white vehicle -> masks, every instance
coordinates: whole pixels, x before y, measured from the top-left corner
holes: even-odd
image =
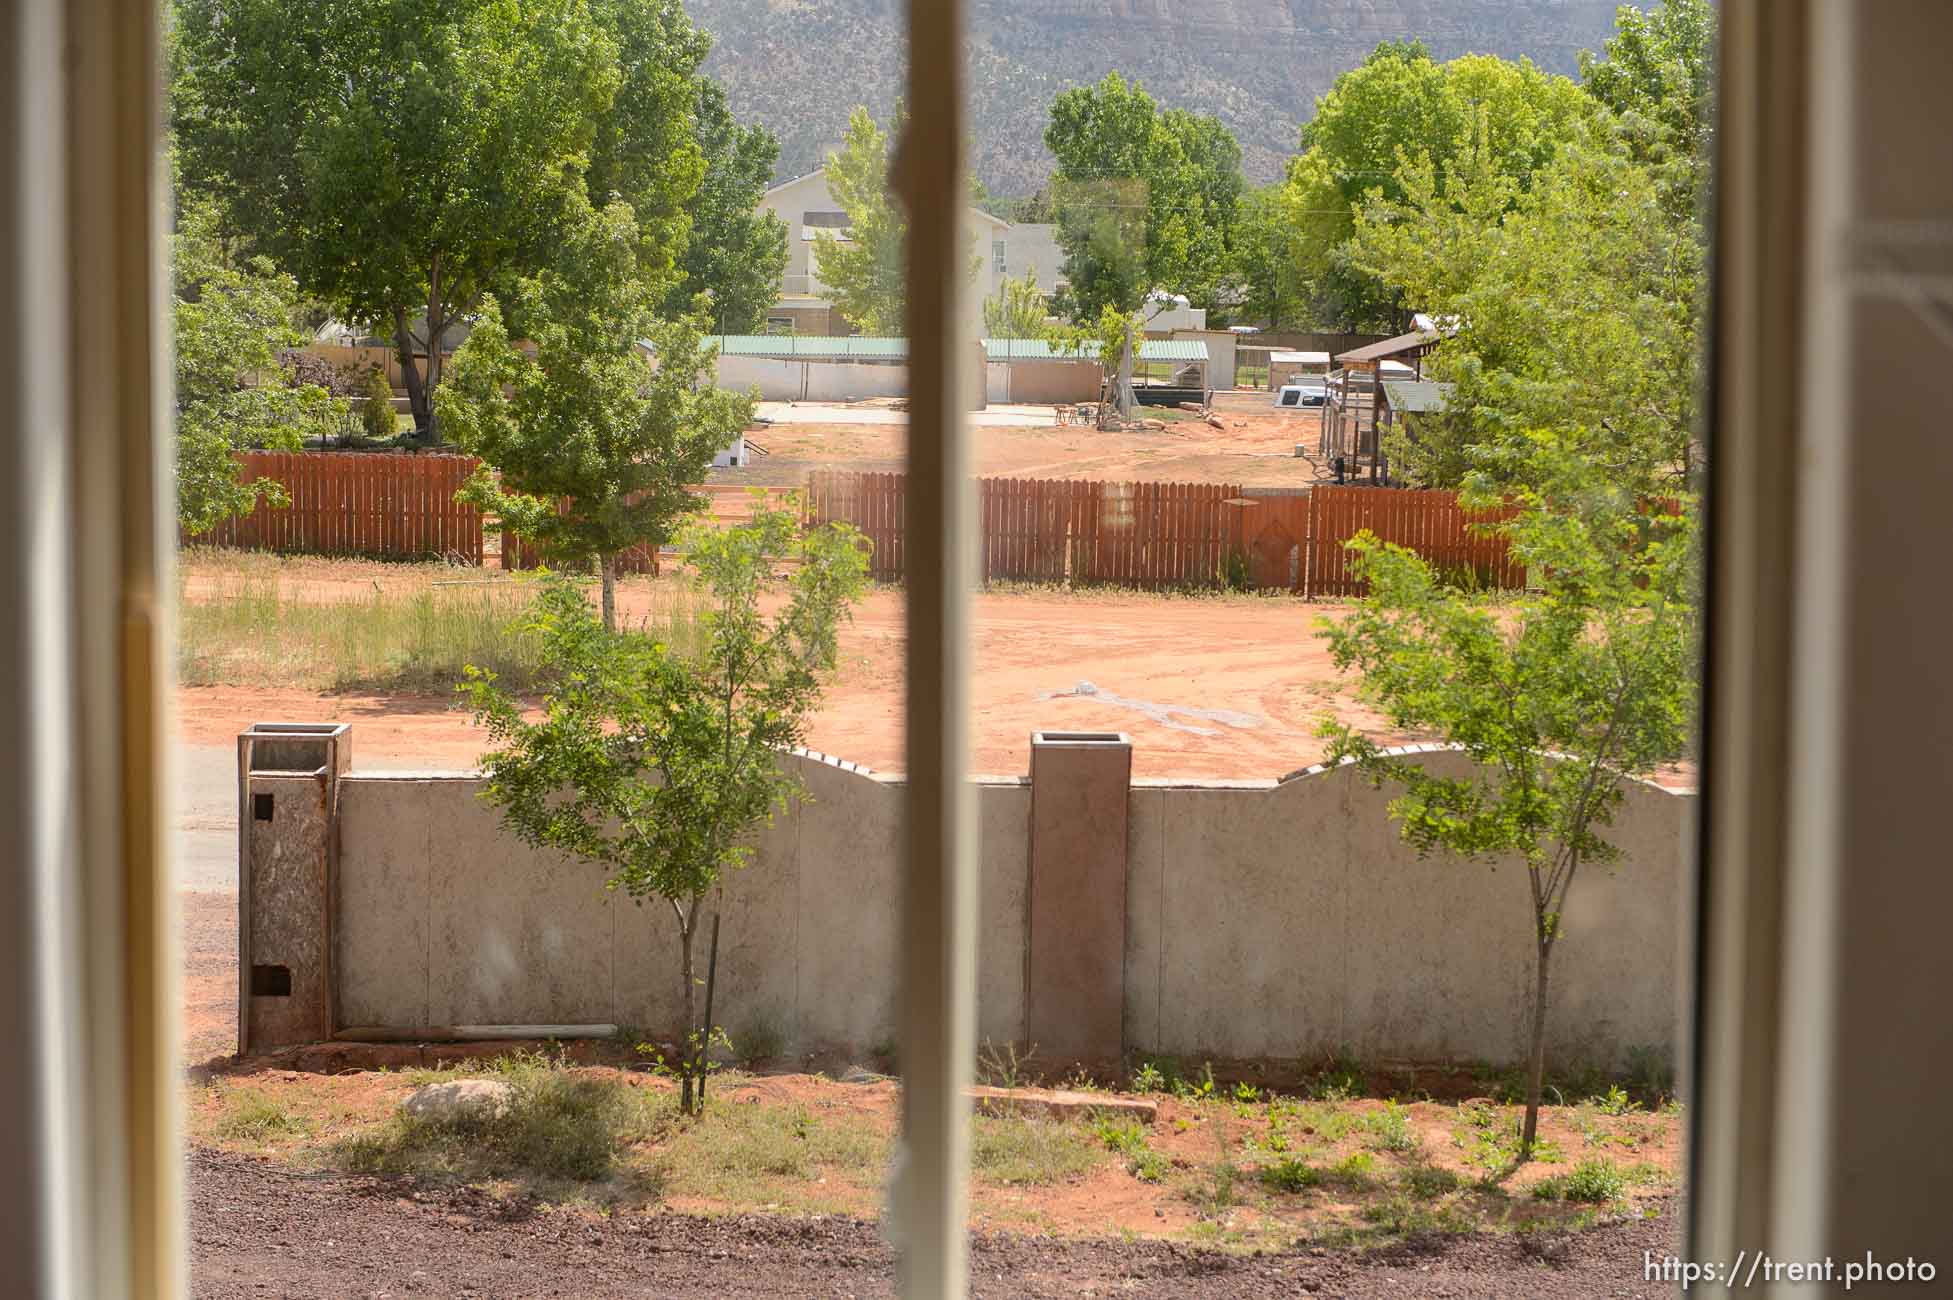
[[[1307,408],[1320,407],[1326,404],[1327,388],[1324,380],[1306,381],[1284,385],[1277,391],[1273,405],[1278,408]]]

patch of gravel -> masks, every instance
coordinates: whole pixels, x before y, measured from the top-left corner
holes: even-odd
[[[894,1257],[874,1224],[846,1217],[698,1216],[659,1212],[602,1217],[495,1198],[471,1188],[420,1188],[405,1180],[303,1174],[251,1157],[194,1149],[189,1157],[193,1294],[202,1300],[469,1297],[498,1300],[646,1297],[894,1296]],[[1616,1223],[1545,1240],[1496,1235],[1448,1236],[1364,1253],[1333,1251],[1238,1256],[1172,1243],[1053,1239],[980,1233],[972,1241],[971,1291],[977,1297],[1048,1297],[1065,1300],[1096,1294],[1143,1297],[1453,1297],[1666,1297],[1670,1289],[1642,1279],[1643,1252],[1672,1253],[1676,1227],[1670,1201],[1659,1219]]]

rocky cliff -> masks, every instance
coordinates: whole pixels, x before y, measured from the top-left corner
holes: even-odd
[[[1051,168],[1041,142],[1047,106],[1057,92],[1116,70],[1139,79],[1162,102],[1218,115],[1239,137],[1251,178],[1272,180],[1295,147],[1297,129],[1338,73],[1358,63],[1383,39],[1420,37],[1439,59],[1474,51],[1529,58],[1549,70],[1573,73],[1579,49],[1597,48],[1612,29],[1615,0],[970,0],[970,79],[973,165],[993,193],[1018,194],[1033,190]],[[889,113],[902,81],[902,5],[895,0],[687,0],[687,9],[718,41],[707,67],[724,82],[736,113],[764,121],[782,140],[781,176],[810,171],[839,139],[850,107],[864,102],[880,117]]]

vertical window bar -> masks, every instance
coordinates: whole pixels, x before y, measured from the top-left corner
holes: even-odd
[[[973,1068],[974,974],[972,812],[965,774],[969,522],[962,255],[966,248],[962,173],[963,57],[961,0],[909,0],[909,121],[894,171],[909,210],[908,323],[910,354],[909,501],[905,542],[908,579],[906,882],[903,903],[901,1072],[904,1080],[904,1165],[890,1203],[890,1228],[900,1250],[900,1289],[904,1297],[961,1297],[967,1288],[967,1085]]]

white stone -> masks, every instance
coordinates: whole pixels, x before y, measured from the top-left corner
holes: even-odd
[[[513,1099],[514,1089],[508,1082],[482,1079],[465,1079],[426,1085],[416,1090],[402,1102],[401,1110],[408,1118],[438,1122],[497,1119],[507,1114]]]

